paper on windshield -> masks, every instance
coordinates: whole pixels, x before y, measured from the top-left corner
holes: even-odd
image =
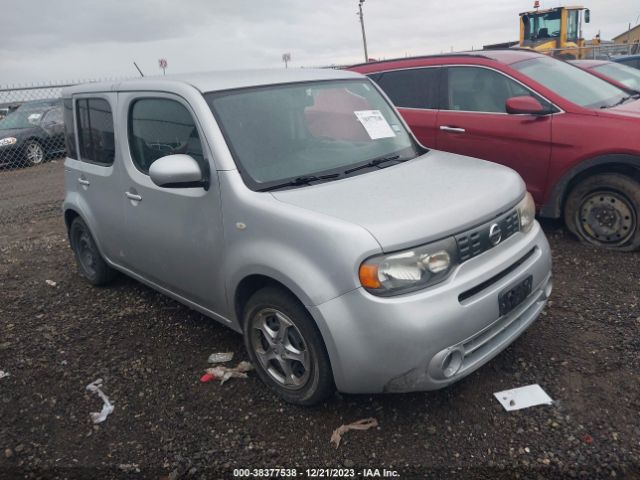
[[[366,110],[362,111],[354,111],[357,118],[363,126],[372,140],[387,138],[391,138],[396,136],[390,125],[379,110]]]

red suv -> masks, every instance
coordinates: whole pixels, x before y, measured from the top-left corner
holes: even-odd
[[[585,241],[599,246],[628,251],[640,248],[640,102],[638,98],[595,76],[565,62],[532,52],[517,50],[504,50],[399,59],[357,65],[349,69],[368,75],[379,85],[396,105],[416,136],[425,146],[493,161],[513,168],[523,177],[535,199],[540,217],[563,218],[569,230]]]

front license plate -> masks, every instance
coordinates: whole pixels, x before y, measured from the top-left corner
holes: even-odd
[[[508,290],[502,292],[499,296],[499,302],[500,316],[503,316],[509,313],[519,305],[529,296],[532,291],[532,276],[529,276],[521,282]]]

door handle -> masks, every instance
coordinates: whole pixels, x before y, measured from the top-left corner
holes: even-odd
[[[77,180],[79,184],[87,186],[90,185],[90,181],[87,180],[82,178],[78,178],[78,180]]]
[[[136,201],[140,201],[142,200],[142,196],[137,194],[132,193],[127,191],[125,194],[128,199]]]
[[[440,126],[440,130],[443,131],[453,133],[466,133],[466,130],[463,128],[447,126]]]

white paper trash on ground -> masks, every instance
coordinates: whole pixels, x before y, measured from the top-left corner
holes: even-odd
[[[114,405],[110,401],[108,397],[104,394],[100,387],[102,386],[102,379],[100,378],[86,386],[86,390],[90,392],[95,393],[100,397],[103,402],[103,407],[101,412],[91,412],[90,416],[94,424],[97,424],[105,421],[110,414],[114,411]]]
[[[506,411],[513,411],[540,405],[551,405],[553,401],[542,388],[537,384],[494,393],[495,398],[502,404]]]

